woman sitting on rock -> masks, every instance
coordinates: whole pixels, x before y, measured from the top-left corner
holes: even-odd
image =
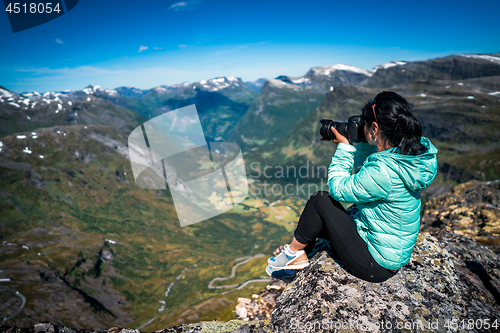
[[[364,132],[367,142],[358,142],[355,148],[347,138],[338,133],[337,129],[331,128],[336,138],[333,142],[338,145],[328,170],[328,181],[329,191],[318,191],[309,198],[300,218],[291,243],[284,245],[279,254],[269,259],[266,270],[269,275],[280,278],[294,277],[296,271],[308,265],[308,255],[314,249],[317,237],[330,241],[330,247],[335,256],[342,261],[351,273],[361,279],[373,282],[382,282],[396,274],[397,270],[408,263],[419,232],[421,203],[420,192],[430,185],[436,175],[437,169],[436,148],[427,138],[423,137],[421,123],[411,114],[409,102],[395,92],[381,92],[363,107]],[[339,202],[355,203],[347,212]],[[351,173],[355,164],[355,173]]]

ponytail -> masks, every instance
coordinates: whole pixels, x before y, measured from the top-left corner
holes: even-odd
[[[420,123],[411,112],[409,103],[402,97],[394,92],[385,92],[385,91],[375,96],[372,101],[366,104],[362,111],[364,121],[369,127],[376,120],[385,138],[395,147],[397,147],[397,152],[404,155],[419,155],[426,152],[427,148],[421,143],[422,127]]]

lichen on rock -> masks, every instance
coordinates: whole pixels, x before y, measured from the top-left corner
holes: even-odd
[[[487,182],[472,181],[455,186],[450,192],[439,196],[430,200],[425,206],[422,218],[420,231],[426,231],[437,229],[446,229],[462,235],[470,237],[482,244],[487,246],[500,255],[500,180]]]
[[[393,277],[382,283],[373,283],[361,280],[348,273],[340,264],[325,251],[318,252],[311,260],[311,264],[300,272],[279,297],[272,313],[273,332],[306,332],[319,330],[381,332],[391,327],[416,331],[446,331],[445,324],[454,320],[487,319],[500,323],[500,308],[493,294],[478,282],[475,273],[467,269],[468,265],[460,255],[466,247],[476,249],[478,255],[468,258],[475,261],[480,265],[487,263],[492,272],[500,268],[498,257],[489,249],[478,244],[473,240],[445,231],[435,234],[420,234],[409,263],[405,266]]]

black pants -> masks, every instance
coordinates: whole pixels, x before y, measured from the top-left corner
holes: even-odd
[[[343,262],[353,275],[364,280],[372,282],[382,282],[395,275],[395,272],[389,270],[379,265],[372,257],[368,250],[366,242],[360,237],[356,229],[356,224],[340,203],[333,199],[327,191],[319,191],[311,195],[303,211],[294,234],[295,238],[302,244],[307,244],[305,252],[309,254],[314,248],[317,237],[322,238],[329,241],[331,249],[334,255]]]

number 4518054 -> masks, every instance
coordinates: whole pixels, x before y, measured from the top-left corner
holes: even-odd
[[[7,12],[17,14],[22,12],[23,14],[29,13],[33,14],[38,13],[40,14],[45,13],[49,14],[53,12],[59,13],[61,11],[59,3],[55,3],[55,7],[52,7],[52,3],[28,3],[30,4],[23,3],[21,6],[21,3],[9,3],[6,9]]]
[[[495,332],[500,326],[497,318],[491,323],[489,318],[481,319],[464,319],[460,320],[456,318],[451,319],[453,320],[446,319],[444,327],[452,330],[481,329],[487,329],[494,328]]]

